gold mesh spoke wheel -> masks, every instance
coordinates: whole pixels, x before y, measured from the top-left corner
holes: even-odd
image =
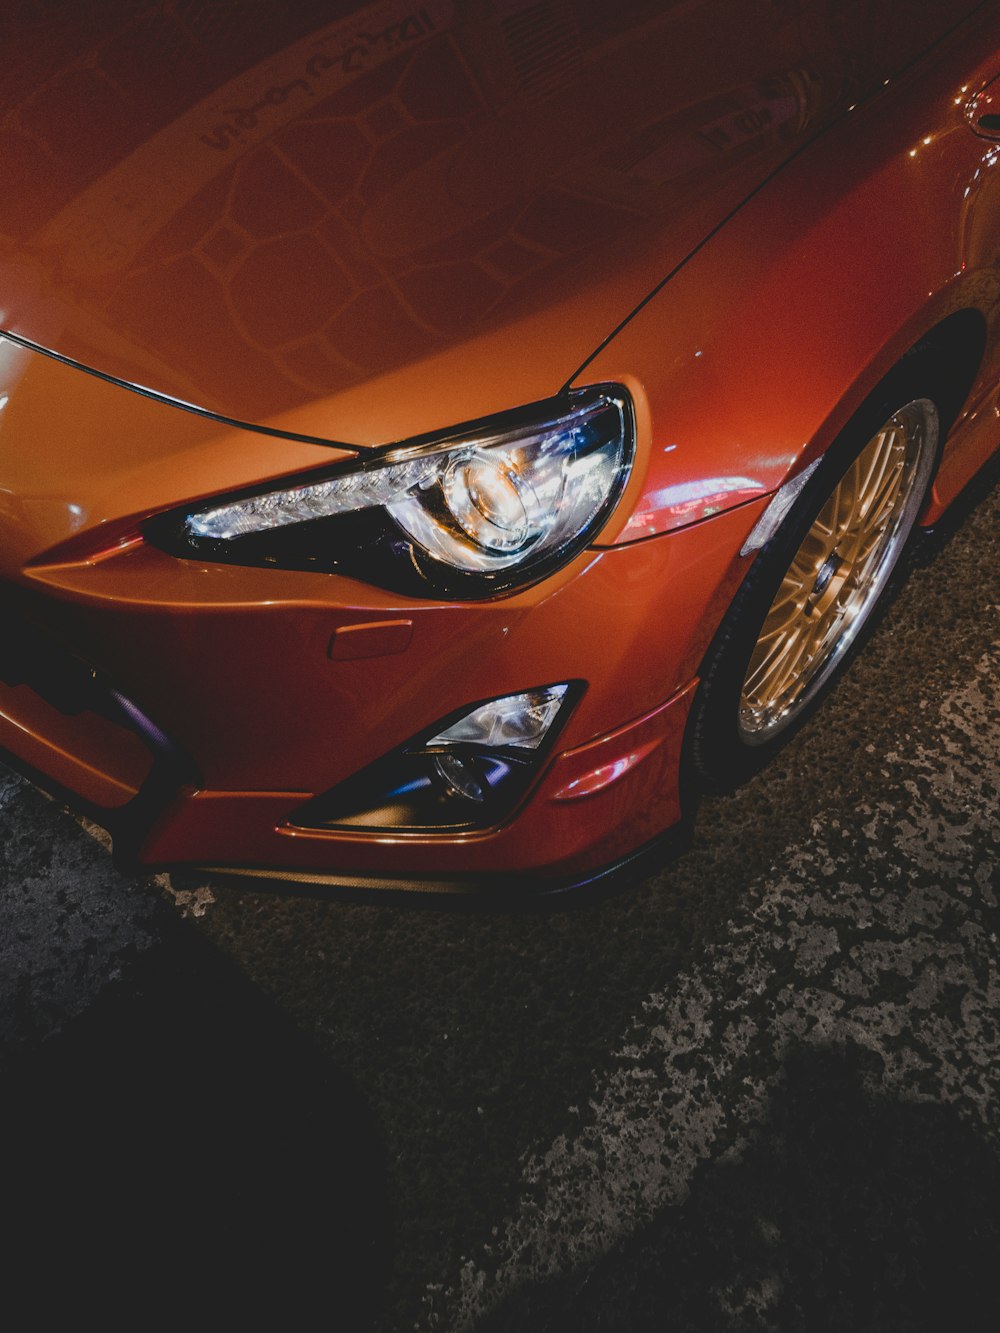
[[[766,616],[750,658],[741,689],[739,727],[745,743],[762,744],[785,727],[821,687],[850,646],[880,596],[918,515],[936,451],[938,413],[929,399],[917,399],[898,409],[872,436],[831,491],[791,561]]]

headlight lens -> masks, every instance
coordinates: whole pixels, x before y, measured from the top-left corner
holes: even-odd
[[[343,572],[407,592],[480,596],[537,578],[577,552],[606,517],[624,488],[633,455],[631,403],[623,389],[604,387],[572,393],[541,408],[505,415],[434,440],[397,446],[325,476],[167,516],[148,525],[149,538],[180,556]]]

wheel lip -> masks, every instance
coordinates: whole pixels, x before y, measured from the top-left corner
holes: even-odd
[[[921,416],[916,428],[923,435],[906,499],[897,517],[895,528],[864,595],[863,601],[842,633],[832,644],[823,662],[811,673],[807,684],[780,713],[758,727],[747,727],[743,688],[760,634],[755,639],[741,679],[737,704],[737,733],[742,744],[753,749],[768,745],[793,724],[818,696],[845,659],[874,612],[908,542],[925,501],[937,461],[940,425],[938,407],[930,398],[918,397],[896,406],[869,436],[861,450],[826,490],[828,498],[841,477],[846,476],[857,457],[900,414],[915,409]],[[826,502],[824,498],[803,530],[796,554]],[[764,628],[773,603],[772,597],[760,627]],[[791,566],[791,560],[783,567],[782,576]],[[826,470],[821,467],[816,475],[822,478]],[[810,485],[809,495],[815,497],[815,489]]]

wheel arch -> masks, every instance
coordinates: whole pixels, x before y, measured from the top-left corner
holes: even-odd
[[[915,344],[871,391],[825,454],[799,476],[806,485],[787,489],[792,501],[753,550],[754,556],[697,669],[699,684],[685,735],[682,763],[688,781],[696,781],[706,791],[727,791],[760,769],[804,723],[840,677],[878,623],[907,570],[903,559],[934,477],[940,423],[953,408],[968,377],[941,370],[940,344],[922,340]],[[888,529],[880,521],[882,507],[877,507],[868,529],[849,482],[846,507],[841,504],[841,483],[857,473],[856,460],[898,450],[901,474],[913,478],[901,491],[901,504],[893,497]],[[760,736],[747,739],[739,720],[744,714],[741,694],[756,646],[778,644],[778,657],[766,646],[760,669],[766,667],[764,699],[747,703],[747,715],[761,718]],[[861,584],[852,584],[851,532],[870,531],[877,556],[872,575],[863,572]],[[778,675],[778,694],[768,701],[770,662],[779,660],[784,634],[791,653],[790,694]],[[829,571],[831,605],[816,617],[819,636],[809,648],[811,615],[827,586],[818,582],[809,591],[817,572]],[[784,580],[804,550],[806,562],[788,594]],[[885,478],[873,461],[861,468],[860,478]],[[836,588],[837,569],[846,568],[844,587],[848,589],[841,604]],[[762,638],[773,608],[779,615],[768,636]],[[913,457],[909,473],[902,473],[904,450]],[[860,611],[850,611],[856,592],[862,597]],[[908,412],[911,425],[900,425]]]
[[[966,403],[979,375],[987,343],[987,321],[979,309],[968,307],[956,311],[939,320],[904,353],[898,364],[904,365],[909,361],[919,358],[925,361],[933,382],[927,385],[939,408],[943,435],[952,428]]]

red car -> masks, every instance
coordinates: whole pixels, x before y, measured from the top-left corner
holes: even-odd
[[[683,822],[699,789],[738,782],[780,747],[834,683],[884,596],[913,529],[933,524],[997,447],[1000,260],[1000,13],[967,0],[774,0],[599,3],[595,0],[383,0],[357,6],[58,0],[8,8],[0,23],[5,60],[0,137],[0,744],[9,760],[107,825],[125,862],[225,869],[331,886],[513,893],[562,889],[598,880]]]

